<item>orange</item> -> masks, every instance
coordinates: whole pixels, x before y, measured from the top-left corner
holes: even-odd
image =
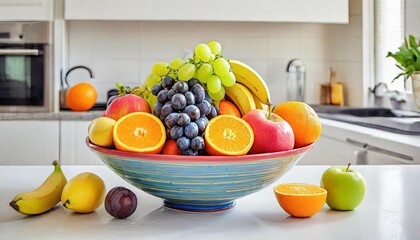
[[[161,154],[172,155],[181,155],[182,153],[183,152],[179,149],[178,148],[175,140],[173,139],[168,139],[165,144],[161,152]]]
[[[166,137],[166,131],[162,122],[155,116],[149,113],[143,112],[136,112],[125,115],[114,124],[113,137],[115,147],[119,150],[125,151],[145,153],[160,153],[165,143]]]
[[[67,90],[66,97],[66,103],[69,108],[74,111],[86,111],[90,109],[94,106],[95,103],[97,98],[97,92],[96,90],[91,84],[82,82],[75,85]]]
[[[294,148],[302,147],[310,144],[314,142],[318,139],[321,134],[322,128],[320,120],[318,116],[314,110],[307,104],[303,102],[285,102],[276,106],[273,111],[275,113],[289,123],[293,130],[295,139],[295,143]]]
[[[211,155],[244,155],[248,153],[252,146],[254,141],[254,134],[252,129],[250,125],[244,120],[238,117],[230,115],[218,115],[210,120],[205,130],[204,136],[205,142],[205,148],[207,153]]]
[[[323,206],[326,200],[327,196],[327,191],[320,187],[314,185],[301,183],[290,183],[288,184],[283,184],[279,185],[274,188],[274,192],[277,200],[280,205],[286,212],[295,217],[308,217],[313,215],[317,213]]]
[[[221,115],[226,114],[235,116],[240,118],[241,116],[241,114],[237,107],[231,102],[227,100],[221,100],[219,104],[219,114]]]

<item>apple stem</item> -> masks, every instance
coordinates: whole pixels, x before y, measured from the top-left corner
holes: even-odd
[[[274,109],[273,105],[270,103],[272,102],[268,103],[268,113],[269,111],[267,118],[268,119],[270,119],[273,111]]]
[[[346,172],[348,172],[349,168],[351,164],[352,163],[348,163],[348,165],[346,169]]]

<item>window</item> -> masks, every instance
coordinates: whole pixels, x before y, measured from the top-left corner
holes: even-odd
[[[380,0],[375,2],[376,17],[375,32],[376,30],[375,48],[375,67],[376,83],[381,82],[385,82],[388,86],[388,90],[393,90],[404,91],[404,82],[402,78],[391,83],[395,76],[402,71],[395,66],[395,60],[391,58],[386,58],[386,56],[389,51],[396,52],[403,42],[405,33],[404,29],[404,0]],[[411,91],[411,83],[407,82],[407,90]]]

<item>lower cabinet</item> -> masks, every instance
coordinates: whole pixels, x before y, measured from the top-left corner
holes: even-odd
[[[298,164],[311,165],[347,165],[348,163],[355,164],[366,164],[367,150],[362,147],[355,146],[355,145],[325,136],[321,136],[315,144],[314,148],[307,152],[299,162]]]
[[[44,165],[51,164],[55,160],[59,159],[59,120],[45,121],[31,121],[17,121],[0,121],[0,165]]]
[[[88,135],[88,127],[91,121],[66,121],[62,120],[60,123],[60,159],[63,164],[91,165],[104,164],[86,145],[86,139]]]

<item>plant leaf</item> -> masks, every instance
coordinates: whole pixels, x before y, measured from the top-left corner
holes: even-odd
[[[416,39],[413,35],[409,35],[409,43],[411,48],[409,49],[413,48],[417,48],[418,46],[416,40]]]
[[[402,76],[403,76],[407,73],[403,72],[399,74],[390,82],[392,83],[396,80]]]

